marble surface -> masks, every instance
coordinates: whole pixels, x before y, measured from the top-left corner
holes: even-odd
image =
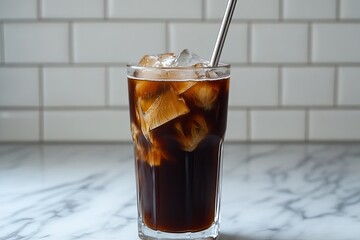
[[[360,144],[324,144],[303,145],[285,144],[281,145],[265,144],[256,145],[236,144],[225,144],[221,214],[221,239],[228,240],[360,240]],[[2,144],[0,148],[0,240],[33,239],[52,239],[56,240],[79,239],[138,239],[136,215],[133,152],[131,144],[84,144],[20,145]]]

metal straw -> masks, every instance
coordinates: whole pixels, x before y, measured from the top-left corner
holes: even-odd
[[[236,4],[237,0],[229,0],[226,9],[218,35],[214,48],[211,59],[210,64],[211,66],[215,67],[218,65],[220,57],[229,27],[233,14]]]

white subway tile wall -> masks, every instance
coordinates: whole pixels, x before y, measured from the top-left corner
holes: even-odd
[[[283,83],[282,90],[282,103],[289,106],[293,105],[302,106],[317,106],[321,105],[328,106],[332,105],[334,102],[334,82],[335,72],[333,68],[323,67],[318,68],[312,67],[295,67],[290,68],[283,68],[282,75]]]
[[[284,141],[291,140],[298,140],[302,141],[305,140],[305,111],[289,110],[254,110],[251,114],[251,119],[250,138],[253,140],[266,140],[264,141],[273,140],[280,140]]]
[[[248,132],[247,127],[248,123],[247,122],[247,112],[245,111],[229,110],[228,113],[228,118],[226,136],[227,140],[232,141],[246,141],[247,139]]]
[[[341,0],[341,4],[340,8],[341,10],[340,14],[341,18],[346,19],[359,19],[360,17],[360,1],[358,0]]]
[[[83,68],[85,67],[76,68],[72,67],[68,68],[44,68],[43,73],[44,104],[44,106],[105,106],[105,68]]]
[[[126,76],[127,72],[127,71],[126,67],[111,67],[108,74],[109,80],[109,97],[108,101],[110,106],[124,106],[124,107],[128,106],[128,96],[127,83],[127,79],[123,76]]]
[[[318,110],[316,111],[310,111],[309,132],[309,139],[312,140],[358,140],[360,133],[360,111],[356,110]]]
[[[75,19],[84,18],[104,18],[104,0],[60,0],[62,1],[56,0],[42,0],[41,10],[41,17],[46,18],[77,18]]]
[[[75,23],[73,27],[73,41],[74,61],[77,63],[114,63],[125,62],[138,59],[147,52],[151,51],[157,53],[166,51],[165,36],[165,32],[166,28],[164,23],[126,23],[102,22],[100,23]]]
[[[160,19],[201,19],[202,15],[202,5],[201,1],[185,0],[177,1],[179,0],[157,0],[155,6],[154,2],[147,0],[108,0],[108,7],[107,11],[110,18],[118,18],[139,19],[143,18]]]
[[[278,81],[279,77],[277,68],[265,67],[233,67],[232,72],[232,79],[230,89],[229,102],[230,106],[277,106],[278,104]]]
[[[35,106],[39,106],[39,70],[36,68],[28,68],[0,67],[0,106]]]
[[[40,141],[39,112],[37,111],[12,111],[0,110],[0,141]]]
[[[270,24],[253,24],[252,28],[251,45],[251,51],[252,53],[250,61],[256,63],[304,63],[307,61],[308,37],[308,26],[305,24],[285,24],[274,23]]]
[[[69,24],[65,23],[10,23],[4,25],[4,32],[3,34],[4,42],[5,62],[10,63],[65,63],[69,61]]]
[[[314,24],[313,29],[313,33],[312,44],[313,48],[312,55],[312,60],[317,63],[322,62],[327,62],[334,63],[338,62],[351,63],[360,63],[360,24],[353,24],[349,23],[345,24],[332,24],[327,23],[323,24]]]
[[[169,25],[170,48],[172,51],[179,52],[185,47],[195,52],[203,58],[210,59],[219,27],[219,23],[173,23]],[[229,30],[225,45],[223,49],[223,54],[222,61],[234,63],[245,63],[247,60],[247,26],[243,24],[234,23]]]
[[[234,12],[233,18],[236,19],[279,19],[279,0],[238,0],[236,8]],[[212,19],[221,19],[223,15],[224,11],[218,11],[224,8],[225,1],[213,0],[208,0],[206,6],[206,14],[207,18]]]
[[[37,17],[37,0],[0,0],[0,19],[36,19]]]
[[[360,105],[360,68],[350,67],[339,68],[339,73],[338,94],[338,104],[341,105],[351,105],[355,106]]]
[[[129,117],[128,111],[122,110],[84,110],[80,111],[74,110],[68,111],[61,110],[57,111],[46,111],[44,114],[44,140],[47,141],[112,141],[119,140],[128,141],[131,139]]]
[[[285,19],[336,19],[336,0],[283,0],[284,10],[283,9]]]
[[[213,0],[191,1],[161,0],[157,1],[131,0],[0,0],[0,141],[50,141],[131,141],[128,106],[126,63],[140,59],[144,53],[158,53],[168,51],[180,52],[185,47],[209,59],[226,5],[226,1]],[[226,141],[360,141],[360,0],[238,0],[237,6],[221,60],[232,64],[227,134]]]

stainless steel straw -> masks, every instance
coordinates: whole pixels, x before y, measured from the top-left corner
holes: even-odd
[[[233,14],[236,4],[237,0],[229,0],[226,9],[218,35],[211,58],[210,65],[214,67],[218,65],[220,57],[223,47],[225,41],[229,26],[230,25]]]

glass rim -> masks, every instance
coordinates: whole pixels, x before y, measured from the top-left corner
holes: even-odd
[[[176,71],[180,71],[178,70],[185,71],[195,71],[201,69],[206,69],[210,70],[217,69],[230,69],[231,65],[232,64],[224,63],[219,63],[219,65],[217,66],[212,66],[194,67],[193,66],[187,67],[161,67],[143,66],[139,66],[139,64],[135,62],[131,62],[126,65],[127,68],[138,70],[145,69],[152,70],[150,69],[157,70]]]

